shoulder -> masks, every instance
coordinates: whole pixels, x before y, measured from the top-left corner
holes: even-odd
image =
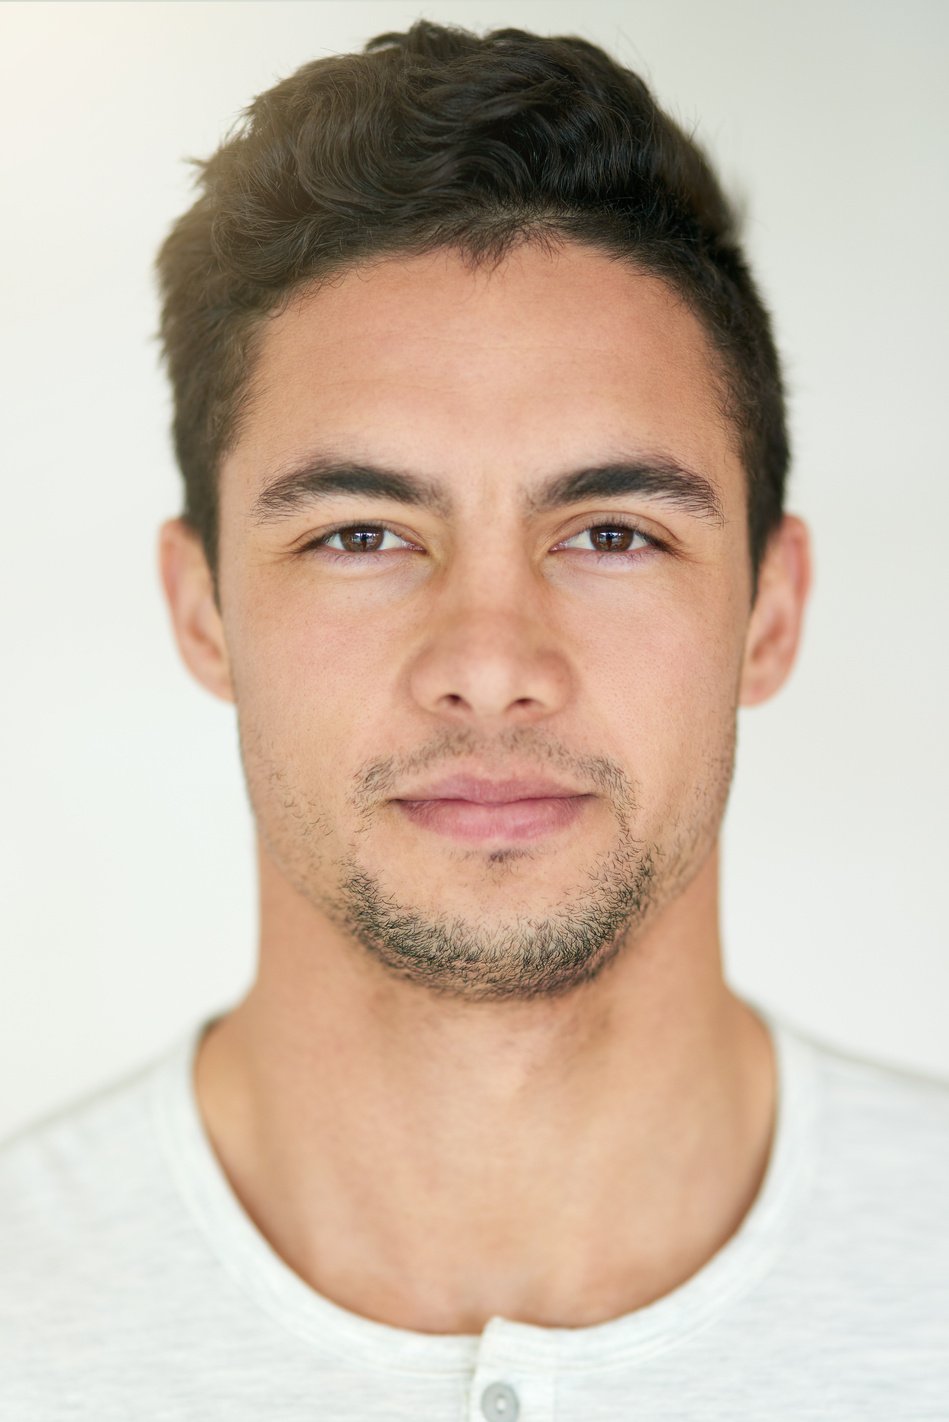
[[[67,1281],[100,1281],[133,1265],[139,1266],[157,1210],[174,1194],[155,1129],[152,1099],[157,1077],[168,1068],[168,1053],[35,1121],[0,1143],[0,1254],[4,1262],[0,1284],[0,1332],[16,1318],[22,1326],[33,1311],[53,1311],[69,1291]]]
[[[814,1184],[816,1209],[845,1240],[863,1232],[874,1241],[874,1248],[902,1261],[904,1272],[914,1254],[925,1268],[925,1258],[949,1270],[949,1081],[843,1049],[813,1036],[795,1032],[797,1042],[809,1056],[814,1080]]]
[[[193,1261],[204,1262],[206,1250],[180,1199],[161,1136],[157,1094],[181,1058],[177,1048],[26,1126],[0,1145],[0,1415],[12,1417],[131,1417],[128,1390],[137,1387],[148,1402],[162,1383],[162,1358],[153,1356],[154,1339],[178,1339],[176,1319],[187,1318],[194,1303],[190,1269]]]
[[[148,1090],[157,1063],[151,1062],[59,1107],[0,1141],[0,1200],[5,1208],[1,1217],[8,1228],[12,1211],[32,1213],[54,1202],[60,1207],[70,1198],[84,1199],[91,1188],[98,1195],[109,1178],[135,1159],[143,1138],[148,1135]]]
[[[846,1130],[851,1147],[872,1147],[890,1134],[908,1144],[930,1145],[935,1148],[934,1164],[949,1165],[949,1080],[846,1050],[815,1037],[809,1037],[809,1042],[822,1084],[825,1114],[838,1128]]]

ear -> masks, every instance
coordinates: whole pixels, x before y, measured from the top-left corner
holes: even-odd
[[[222,622],[216,599],[212,576],[199,535],[184,520],[177,518],[163,523],[159,536],[159,568],[176,639],[183,661],[197,680],[212,694],[231,702],[235,701]]]
[[[794,663],[800,639],[804,611],[811,582],[810,540],[807,526],[797,517],[787,514],[769,539],[760,569],[757,594],[748,626],[739,692],[739,704],[751,706],[767,700],[783,685]]]

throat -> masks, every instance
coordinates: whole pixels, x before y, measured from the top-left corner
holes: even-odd
[[[421,1333],[476,1334],[495,1315],[543,1327],[583,1327],[607,1321],[654,1302],[697,1275],[739,1229],[761,1188],[772,1147],[777,1086],[771,1037],[758,1015],[730,994],[727,1035],[698,1056],[683,1055],[667,1089],[637,1111],[635,1072],[616,1093],[576,1082],[556,1100],[549,1087],[531,1092],[529,1074],[501,1104],[451,1099],[433,1066],[429,1079],[399,1093],[326,1074],[317,1093],[309,1077],[281,1095],[277,1076],[263,1071],[240,1009],[211,1028],[199,1050],[194,1082],[200,1111],[219,1165],[245,1214],[274,1251],[318,1294],[361,1317]]]

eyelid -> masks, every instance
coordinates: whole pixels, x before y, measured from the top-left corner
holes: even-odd
[[[349,530],[356,530],[389,533],[410,545],[412,540],[388,523],[373,519],[359,520],[350,519],[326,530],[312,538],[308,538],[294,550],[302,554],[320,547],[337,534]],[[356,553],[342,553],[336,549],[329,549],[328,553],[354,560],[363,555]]]
[[[668,550],[668,544],[659,536],[648,531],[637,518],[624,515],[610,515],[591,518],[587,517],[581,526],[558,540],[557,546],[570,541],[583,533],[600,528],[622,528],[637,534],[651,547]],[[597,550],[591,549],[585,551],[596,552]]]

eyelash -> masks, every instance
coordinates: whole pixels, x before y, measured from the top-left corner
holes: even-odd
[[[320,550],[326,558],[336,562],[353,562],[372,557],[382,556],[377,549],[352,552],[327,548],[328,540],[340,533],[354,530],[374,532],[390,532],[397,538],[403,537],[389,526],[382,523],[360,522],[336,526],[299,548],[301,554]],[[614,551],[591,549],[587,550],[594,558],[615,561],[631,562],[639,560],[644,554],[654,550],[665,551],[667,546],[660,540],[646,533],[634,523],[620,518],[615,518],[586,526],[570,536],[567,541],[594,530],[608,530],[619,529],[628,530],[644,540],[648,547],[631,550]]]

